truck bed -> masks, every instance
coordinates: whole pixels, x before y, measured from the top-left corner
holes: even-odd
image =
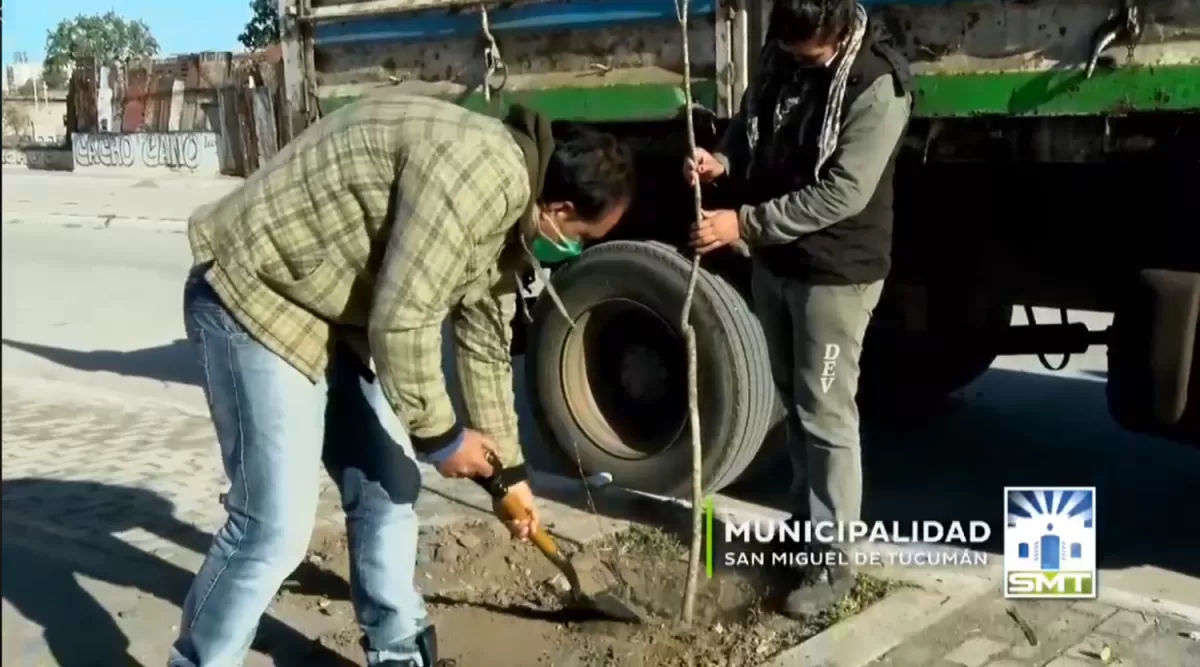
[[[1190,0],[1142,0],[1136,19],[1141,32],[1135,49],[1119,38],[1099,54],[1096,73],[1088,79],[1085,72],[1102,28],[1120,12],[1120,0],[1040,0],[1019,3],[996,0],[863,0],[874,19],[885,25],[918,73],[916,117],[1099,115],[1132,111],[1200,110],[1200,3]],[[487,3],[489,23],[509,72],[504,89],[508,100],[519,99],[559,117],[593,121],[642,120],[672,116],[681,105],[681,44],[674,0],[522,0]],[[333,108],[381,86],[398,86],[418,93],[445,96],[479,106],[482,97],[472,94],[483,75],[481,4],[452,0],[371,0],[351,3],[314,0],[306,25],[312,25],[310,74],[324,108]],[[691,54],[698,102],[728,116],[753,66],[768,2],[692,1]]]

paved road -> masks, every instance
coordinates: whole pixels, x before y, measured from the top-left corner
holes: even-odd
[[[1074,358],[1069,372],[1045,373],[1034,358],[1004,359],[945,413],[906,423],[872,424],[867,436],[868,512],[879,518],[990,519],[998,528],[1002,485],[1047,483],[1100,486],[1100,535],[1105,569],[1102,585],[1200,606],[1200,548],[1194,538],[1200,523],[1190,509],[1200,506],[1200,452],[1181,445],[1121,432],[1105,414],[1103,394],[1103,350]],[[69,229],[28,222],[3,225],[3,365],[6,382],[48,386],[63,394],[97,394],[171,403],[200,416],[205,410],[183,339],[178,288],[189,261],[186,240],[182,234],[139,231]],[[782,481],[745,496],[769,504],[777,499]],[[1103,315],[1072,314],[1102,326]],[[535,446],[530,453],[535,465],[547,459]]]
[[[155,176],[124,176],[117,174],[97,176],[5,169],[0,184],[3,196],[5,221],[11,218],[37,219],[48,213],[58,216],[76,216],[80,218],[113,217],[150,220],[161,219],[185,219],[196,207],[214,200],[235,188],[240,179],[177,175]]]

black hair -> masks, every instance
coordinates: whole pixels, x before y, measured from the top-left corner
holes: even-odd
[[[615,205],[629,201],[633,195],[635,180],[633,158],[628,147],[611,134],[568,122],[558,121],[553,124],[555,147],[549,162],[541,197],[544,202],[571,202],[579,216],[586,221],[596,221]]]
[[[814,37],[831,38],[842,35],[854,24],[857,7],[857,0],[775,0],[770,14],[768,38],[784,43],[792,43],[810,40]]]

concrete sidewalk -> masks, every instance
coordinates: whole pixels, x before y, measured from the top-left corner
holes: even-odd
[[[220,198],[240,185],[242,179],[190,176],[137,177],[79,175],[71,173],[13,171],[6,169],[2,180],[3,218],[4,223],[53,223],[83,226],[142,225],[165,224],[178,228],[196,208]]]
[[[1126,667],[1180,667],[1200,664],[1200,627],[1178,618],[1148,614],[1093,600],[1076,601],[1048,600],[1004,600],[996,591],[981,596],[961,610],[908,639],[874,663],[871,667],[1089,667],[1107,665]]]

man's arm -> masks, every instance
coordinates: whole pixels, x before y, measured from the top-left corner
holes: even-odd
[[[461,281],[474,244],[473,226],[492,217],[505,216],[504,184],[507,177],[493,160],[479,154],[479,148],[464,141],[431,143],[411,150],[401,167],[396,186],[394,226],[377,280],[368,331],[369,343],[381,386],[392,407],[405,423],[416,451],[427,455],[453,448],[462,441],[465,430],[450,402],[442,369],[441,329],[450,309],[452,294]]]
[[[830,158],[829,167],[824,176],[812,185],[760,204],[743,206],[739,212],[740,231],[743,239],[752,246],[786,243],[861,213],[875,192],[885,167],[907,125],[910,113],[910,97],[897,95],[891,74],[879,78],[849,106],[837,149]]]
[[[455,339],[457,368],[463,392],[464,405],[471,425],[491,438],[496,443],[501,464],[507,469],[524,463],[523,453],[519,443],[518,425],[513,388],[511,349],[512,334],[511,323],[517,308],[517,288],[513,276],[504,276],[498,285],[493,286],[489,294],[474,302],[457,308],[452,315]]]

